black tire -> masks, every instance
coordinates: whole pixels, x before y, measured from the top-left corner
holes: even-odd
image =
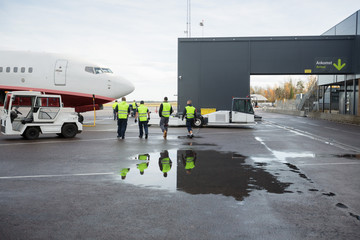
[[[203,123],[203,118],[195,118],[194,121],[194,126],[197,127],[202,127]]]
[[[71,138],[75,137],[78,131],[78,128],[76,124],[71,123],[67,123],[65,124],[64,124],[62,128],[61,133],[64,138]]]
[[[28,127],[25,131],[23,135],[24,137],[25,138],[29,140],[33,140],[38,138],[39,136],[40,131],[38,127]]]

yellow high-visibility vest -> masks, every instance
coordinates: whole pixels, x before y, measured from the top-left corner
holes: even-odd
[[[171,106],[170,103],[166,102],[161,103],[163,104],[162,115],[164,117],[169,117],[170,115]]]
[[[187,119],[191,119],[195,117],[195,107],[191,106],[187,106],[185,107],[186,111],[186,117]]]
[[[122,102],[118,104],[118,118],[121,119],[127,119],[128,117],[128,111],[129,105],[124,101],[122,101]]]
[[[148,108],[142,104],[138,107],[138,111],[139,121],[144,122],[142,121],[147,121],[148,117],[147,116]]]

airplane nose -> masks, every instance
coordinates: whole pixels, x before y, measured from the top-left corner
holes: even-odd
[[[124,80],[124,85],[126,85],[125,89],[127,89],[128,93],[126,93],[126,95],[129,94],[135,90],[135,86],[129,81],[125,79]]]
[[[123,78],[124,77],[114,76],[112,83],[113,87],[112,88],[114,95],[115,95],[114,98],[119,98],[127,95],[134,91],[135,89],[134,85],[129,81]]]

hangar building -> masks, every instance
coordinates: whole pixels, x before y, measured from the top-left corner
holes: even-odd
[[[178,110],[182,110],[186,104],[186,99],[192,99],[194,104],[198,108],[216,108],[216,110],[231,110],[231,97],[245,97],[250,95],[250,75],[319,75],[318,102],[324,106],[326,98],[319,99],[330,91],[333,85],[337,85],[339,108],[340,113],[359,115],[360,47],[360,18],[358,11],[320,36],[292,36],[270,37],[239,37],[217,38],[178,38]],[[331,96],[332,101],[337,99]]]

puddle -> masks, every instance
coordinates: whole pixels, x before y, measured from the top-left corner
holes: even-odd
[[[339,158],[354,159],[359,159],[360,161],[360,154],[316,154],[316,157],[330,157]]]
[[[337,207],[346,209],[349,208],[345,205],[341,203],[337,203],[336,205]]]
[[[336,196],[336,194],[331,192],[327,193],[322,193],[322,195],[332,197],[332,196]]]
[[[352,213],[350,212],[349,211],[349,215],[356,218],[358,220],[360,220],[360,216]]]
[[[202,136],[198,136],[194,134],[192,138],[191,136],[191,138],[186,135],[187,136],[178,136],[178,139],[191,139],[198,138],[202,138]]]
[[[320,190],[316,189],[308,189],[308,191],[314,192],[318,192]]]
[[[189,146],[218,146],[215,144],[203,143],[189,142],[185,142],[187,143],[183,143],[182,145]]]
[[[298,167],[290,163],[283,163],[291,169],[290,171],[295,173],[299,173],[297,174],[302,178],[307,180],[312,183],[313,183],[311,179],[310,179],[303,173],[302,173]]]
[[[129,169],[125,169],[119,170],[119,174],[125,183],[133,184],[138,186],[162,189],[166,189],[170,191],[180,191],[192,194],[219,194],[233,197],[240,202],[254,190],[265,190],[270,193],[275,193],[280,194],[290,192],[286,190],[292,183],[280,182],[277,177],[264,170],[263,164],[250,165],[245,162],[247,157],[239,154],[220,152],[216,151],[171,150],[158,153],[151,153],[146,157],[141,154],[133,157],[134,163]]]

